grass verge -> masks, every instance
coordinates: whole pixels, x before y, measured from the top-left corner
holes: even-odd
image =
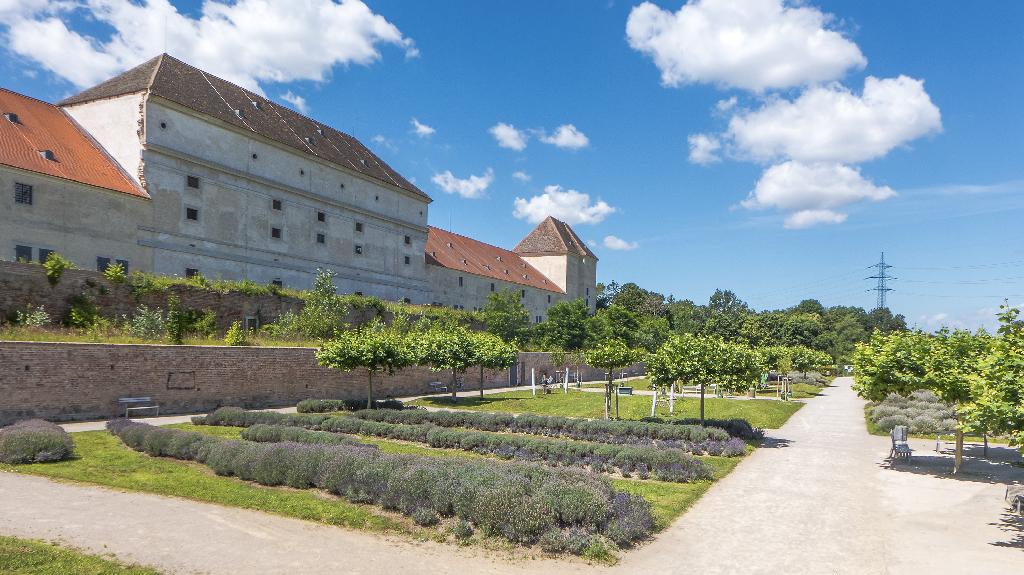
[[[0,536],[0,573],[15,575],[160,575],[158,571],[149,568],[125,564],[118,561],[41,541],[11,537]]]
[[[411,402],[412,405],[485,411],[595,418],[603,417],[603,394],[572,390],[567,394],[557,391],[547,395],[538,394],[535,398],[530,391],[517,391],[462,398],[455,404],[451,403],[450,397],[429,397]],[[771,400],[746,400],[705,397],[705,417],[710,418],[740,418],[748,420],[755,427],[775,429],[780,427],[804,404]],[[620,396],[619,401],[619,410],[621,419],[640,419],[650,415],[650,396]],[[667,418],[690,418],[699,417],[699,398],[687,397],[683,399],[676,398],[674,414],[670,417],[667,405],[658,403],[657,416]]]

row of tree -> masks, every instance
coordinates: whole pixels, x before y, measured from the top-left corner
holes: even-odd
[[[855,389],[865,398],[879,402],[892,392],[905,396],[916,390],[928,389],[954,408],[957,421],[954,473],[959,471],[962,461],[964,434],[1009,435],[1018,444],[1024,444],[1024,323],[1018,320],[1020,310],[1003,305],[997,337],[981,331],[977,333],[942,330],[934,334],[911,332],[874,333],[868,342],[858,345],[854,357],[856,378]]]
[[[455,323],[441,323],[428,326],[424,329],[394,324],[389,326],[378,321],[352,330],[339,332],[334,339],[324,344],[316,353],[320,365],[346,371],[362,368],[367,372],[368,393],[367,408],[373,407],[373,378],[375,374],[392,374],[406,367],[417,365],[426,366],[437,372],[449,371],[451,376],[451,390],[453,402],[456,397],[458,377],[472,367],[478,366],[480,393],[483,397],[485,369],[508,369],[516,364],[518,357],[517,347],[490,333],[470,330]]]

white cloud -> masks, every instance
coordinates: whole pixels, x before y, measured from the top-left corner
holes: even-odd
[[[589,146],[589,139],[584,133],[580,131],[572,124],[566,124],[558,127],[553,134],[549,135],[545,134],[540,136],[540,140],[545,143],[553,145],[560,148],[574,150]]]
[[[500,147],[520,151],[526,148],[528,136],[525,132],[514,127],[513,125],[505,123],[499,123],[487,130],[494,137]]]
[[[390,140],[381,134],[377,134],[371,138],[373,142],[388,149],[393,152],[397,152],[398,150],[397,146]]]
[[[785,88],[838,79],[851,69],[863,68],[867,61],[857,46],[838,32],[826,27],[833,18],[813,7],[787,4],[784,0],[692,0],[673,13],[647,1],[633,8],[627,21],[626,32],[631,47],[651,57],[661,73],[662,84],[669,86],[697,83],[707,83],[756,91]]]
[[[520,171],[513,172],[512,177],[522,182],[528,182],[532,179],[530,175],[524,171]]]
[[[690,149],[689,156],[689,161],[696,164],[705,165],[720,161],[717,151],[721,148],[721,143],[716,137],[706,134],[693,134],[688,137],[688,141]]]
[[[428,137],[436,132],[435,128],[420,122],[414,117],[410,122],[413,128],[413,132],[418,136],[422,138]]]
[[[432,181],[440,187],[444,192],[451,194],[457,194],[464,198],[479,199],[494,180],[494,173],[491,168],[487,168],[486,172],[481,176],[470,175],[468,178],[462,179],[456,178],[451,171],[446,170],[445,172],[436,174],[432,177]]]
[[[295,109],[303,114],[308,114],[309,110],[309,107],[304,97],[295,94],[290,90],[280,95],[280,98],[292,105]]]
[[[861,201],[882,201],[897,195],[889,186],[878,186],[863,177],[857,168],[833,163],[806,164],[794,161],[789,161],[767,168],[748,197],[740,205],[749,209],[766,209],[773,208],[790,214],[785,221],[786,228],[804,228],[823,223],[842,223],[848,216],[837,209]]]
[[[730,98],[717,101],[715,105],[716,110],[720,113],[726,113],[732,110],[737,106],[738,100],[739,99],[735,96],[730,97]]]
[[[138,3],[119,0],[84,0],[80,2],[32,3],[16,2],[18,8],[5,7],[11,0],[0,0],[0,26],[6,25],[6,49],[39,64],[78,87],[93,85],[165,51],[205,70],[260,93],[261,82],[323,81],[336,65],[370,64],[381,58],[380,45],[394,45],[404,49],[410,58],[418,54],[413,42],[393,24],[367,7],[361,0],[310,0],[299,2],[268,0],[240,0],[230,3],[220,0],[203,1],[198,17],[183,14],[167,0],[143,0]],[[107,39],[68,29],[65,21],[92,20],[113,31]]]
[[[861,162],[883,156],[896,147],[922,136],[942,130],[940,110],[932,103],[920,80],[900,76],[888,79],[866,78],[863,93],[859,96],[839,84],[810,88],[793,101],[778,99],[771,101],[759,110],[734,116],[731,120],[726,135],[739,153],[760,161],[788,158],[806,162]]]
[[[603,242],[604,247],[613,250],[617,250],[626,251],[633,250],[639,247],[638,242],[630,242],[613,235],[608,235],[604,237]]]
[[[566,190],[557,185],[550,185],[545,187],[543,194],[535,196],[529,199],[516,198],[514,202],[514,216],[519,219],[523,219],[533,223],[539,223],[549,216],[562,220],[570,224],[595,224],[602,221],[617,210],[602,200],[592,203],[589,194],[570,189]]]

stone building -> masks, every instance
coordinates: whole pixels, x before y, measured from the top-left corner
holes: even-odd
[[[584,298],[593,310],[596,258],[566,224],[548,218],[512,252],[427,226],[430,198],[353,137],[165,54],[54,105],[0,89],[0,185],[5,192],[0,203],[0,259],[43,260],[50,251],[59,251],[84,269],[103,269],[111,263],[165,275],[252,280],[299,288],[310,287],[318,267],[335,271],[339,291],[393,300],[471,309],[482,307],[491,289],[518,289],[535,322],[545,318],[548,305],[567,298]]]

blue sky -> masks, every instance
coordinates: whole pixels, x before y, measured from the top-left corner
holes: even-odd
[[[0,62],[5,87],[51,101],[164,50],[281,101],[286,96],[312,116],[356,136],[433,197],[431,224],[510,248],[547,212],[570,221],[600,257],[599,281],[634,281],[650,289],[703,303],[715,288],[730,288],[756,308],[784,307],[813,296],[827,304],[874,306],[867,269],[884,249],[896,277],[888,306],[921,327],[990,325],[1003,298],[1024,304],[1024,248],[1020,224],[1024,206],[1024,33],[1024,3],[888,2],[884,1],[784,3],[774,0],[689,2],[620,2],[429,2],[311,0],[303,10],[288,2],[252,0],[224,3],[89,0],[79,7],[28,0],[0,7],[7,50]],[[501,122],[517,129],[502,148],[491,129]]]

